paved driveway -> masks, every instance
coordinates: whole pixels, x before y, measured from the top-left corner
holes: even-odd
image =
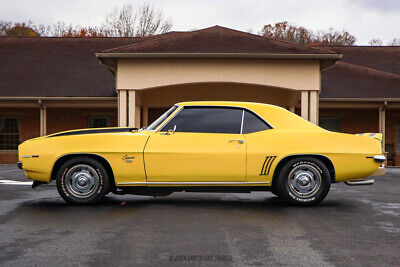
[[[290,207],[270,193],[260,192],[250,194],[184,193],[175,193],[167,197],[118,196],[110,195],[101,205],[84,207],[67,205],[58,195],[55,186],[42,187],[32,190],[28,184],[11,181],[27,182],[22,172],[13,166],[0,166],[0,266],[23,265],[151,265],[155,266],[192,264],[199,265],[290,265],[303,266],[318,265],[357,266],[400,265],[400,171],[392,170],[385,177],[379,178],[373,186],[351,187],[341,184],[333,185],[327,199],[318,206],[311,208]]]

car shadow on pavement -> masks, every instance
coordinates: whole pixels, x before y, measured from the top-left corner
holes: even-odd
[[[170,207],[213,208],[236,209],[255,209],[270,209],[268,210],[287,208],[318,208],[351,209],[356,208],[356,204],[352,202],[340,200],[324,200],[319,205],[312,207],[299,207],[292,205],[277,197],[273,196],[260,199],[221,199],[217,197],[213,197],[207,198],[203,196],[202,198],[192,197],[185,198],[161,197],[138,197],[134,199],[115,198],[115,196],[106,196],[105,198],[95,205],[75,205],[64,202],[61,198],[53,199],[55,198],[42,199],[31,201],[24,203],[24,207],[27,207],[39,209],[52,209],[75,208],[84,207],[87,209],[111,208],[132,209],[155,206],[159,207],[162,206]]]

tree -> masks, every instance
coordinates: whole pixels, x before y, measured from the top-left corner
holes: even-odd
[[[349,46],[353,45],[356,41],[356,37],[352,35],[348,32],[344,30],[340,31],[336,31],[335,29],[331,28],[327,31],[318,31],[318,33],[317,34],[313,36],[313,42],[317,42],[317,45],[326,46]]]
[[[12,22],[7,21],[3,20],[0,20],[0,36],[6,36],[6,32],[12,27]]]
[[[60,37],[104,37],[104,36],[97,28],[93,27],[84,27],[78,26],[74,28],[71,28]]]
[[[368,44],[371,46],[382,46],[382,40],[378,38],[374,38],[370,40]]]
[[[129,37],[140,36],[140,37],[153,35],[168,32],[172,27],[171,19],[165,17],[162,11],[156,9],[147,4],[139,6],[136,10],[132,4],[127,4],[119,9],[117,8],[106,16],[106,17],[100,28],[100,32],[105,36],[116,37]]]
[[[31,24],[30,26],[35,32],[39,34],[39,36],[50,36],[51,34],[51,26],[47,25],[39,24],[40,25]]]
[[[31,27],[30,27],[24,23],[20,23],[22,24],[16,24],[12,27],[7,30],[6,29],[5,35],[9,37],[39,37],[40,35]]]
[[[355,36],[344,30],[341,32],[337,31],[332,28],[327,31],[319,31],[315,34],[313,31],[301,26],[300,27],[289,23],[286,21],[282,21],[284,22],[279,22],[273,25],[269,24],[264,26],[261,32],[261,35],[278,39],[297,43],[307,45],[332,46],[344,46],[353,45],[356,40]]]
[[[275,25],[269,24],[264,26],[261,32],[263,36],[297,43],[302,44],[308,44],[311,40],[312,35],[313,35],[311,31],[303,27],[298,27],[294,25],[290,24],[286,21],[282,21],[284,22],[280,22],[273,24]]]
[[[388,44],[388,45],[393,46],[400,46],[400,38],[395,38],[391,40]]]

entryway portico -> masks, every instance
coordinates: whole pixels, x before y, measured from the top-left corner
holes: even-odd
[[[96,54],[100,61],[105,65],[115,74],[118,99],[119,125],[139,127],[148,125],[149,108],[165,108],[182,101],[207,100],[225,100],[258,102],[279,105],[294,112],[296,107],[300,109],[301,116],[318,125],[318,109],[321,71],[331,66],[339,59],[341,55],[331,52],[280,41],[216,26],[199,31],[179,33],[172,33],[145,41]]]

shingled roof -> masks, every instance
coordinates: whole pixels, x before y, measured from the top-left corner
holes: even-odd
[[[2,37],[0,40],[0,96],[46,96],[50,97],[61,96],[81,97],[84,96],[115,96],[115,78],[105,67],[100,64],[94,54],[99,51],[110,48],[137,42],[140,38],[20,38]]]
[[[219,26],[212,27],[188,32],[179,32],[165,36],[159,36],[150,40],[144,40],[128,45],[104,51],[100,54],[104,54],[149,53],[214,53],[226,53],[265,54],[271,53],[278,54],[312,54],[317,55],[326,54],[336,56],[336,52],[326,50],[293,43],[235,30]]]
[[[322,72],[321,83],[321,90],[320,97],[321,99],[328,98],[400,98],[400,75],[393,74],[365,67],[344,62],[337,62],[336,65],[329,69]]]
[[[343,57],[341,58],[341,62],[346,62],[351,64],[358,65],[373,69],[395,74],[400,75],[400,46],[344,46],[342,47],[329,47],[329,49],[338,53],[343,54]]]
[[[322,73],[322,90],[320,95],[321,99],[328,98],[400,98],[400,47],[331,47],[327,50],[305,46],[263,37],[218,26],[191,32],[171,32],[161,35],[142,38],[22,38],[0,37],[0,96],[31,96],[40,97],[44,96],[53,97],[61,96],[82,97],[99,97],[116,96],[115,87],[115,78],[95,57],[96,52],[103,51],[102,54],[129,53],[133,54],[148,53],[180,53],[184,54],[197,53],[228,53],[247,54],[268,53],[308,55],[330,55],[334,56],[340,53],[344,54],[342,60],[335,65]]]

